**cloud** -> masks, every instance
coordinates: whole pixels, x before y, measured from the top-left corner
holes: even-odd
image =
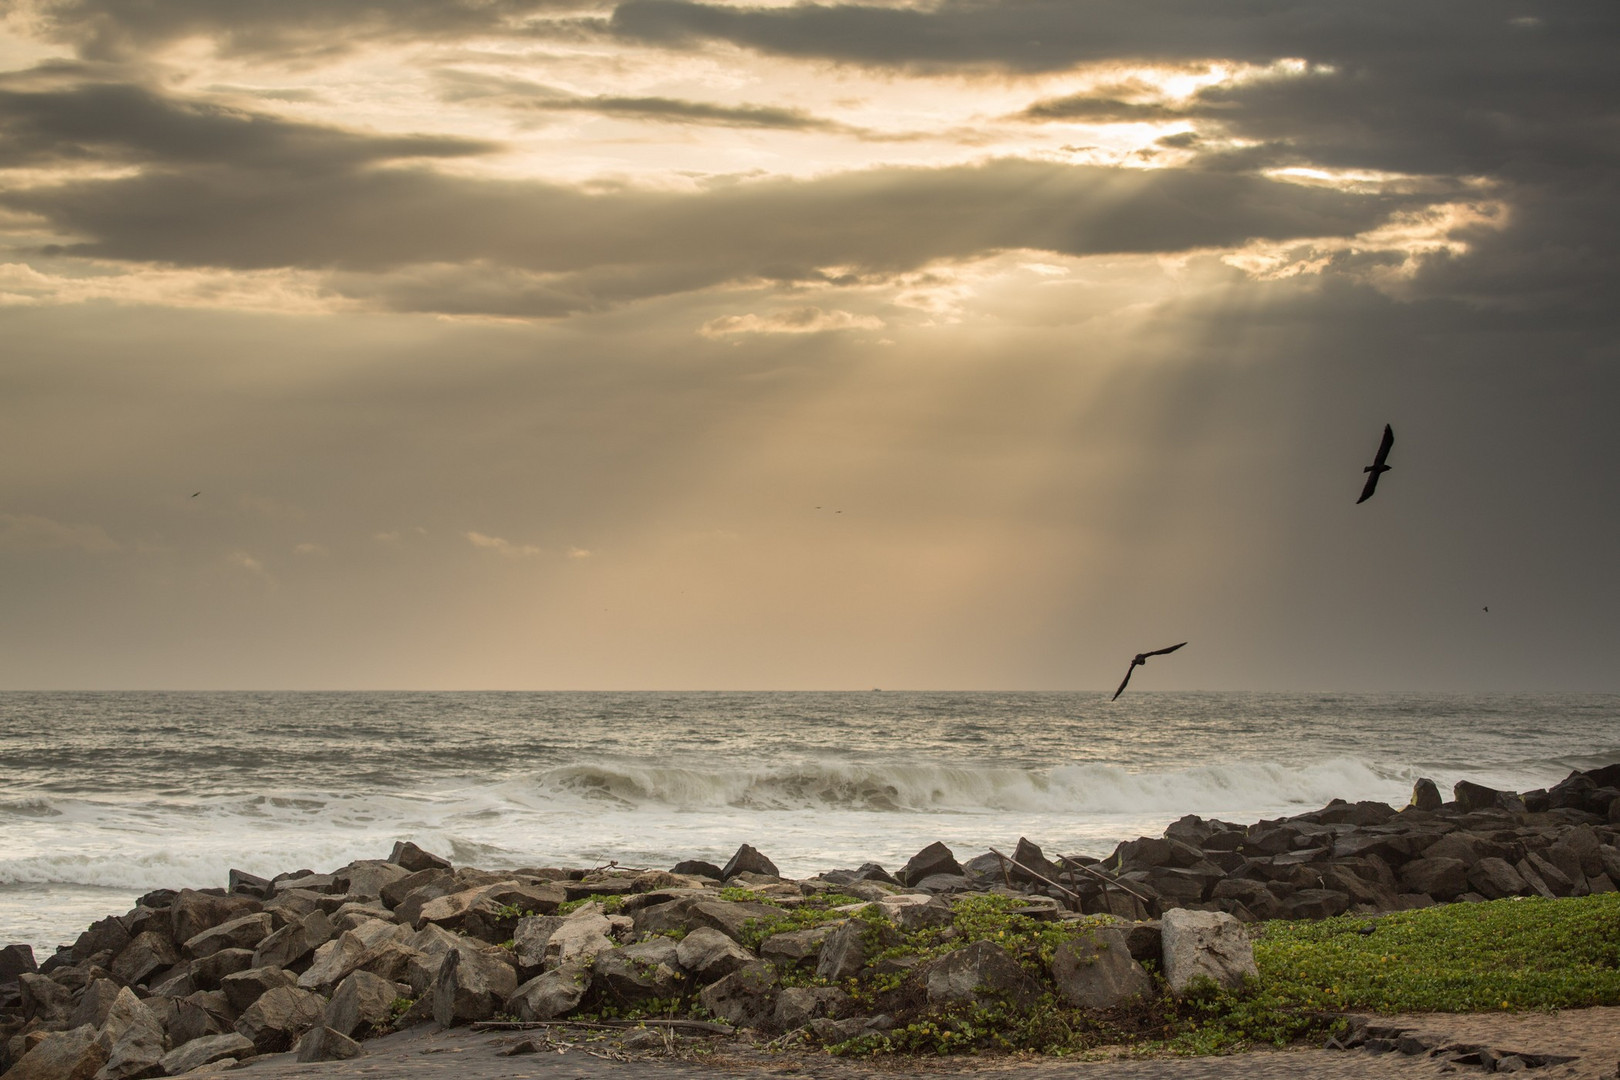
[[[65,524],[43,516],[28,514],[0,513],[0,551],[21,552],[55,550],[74,550],[97,554],[120,551],[120,546],[99,526]]]
[[[806,306],[780,311],[764,316],[753,314],[723,316],[707,321],[699,331],[703,336],[712,338],[738,334],[804,334],[853,329],[881,329],[884,324],[882,320],[871,316],[858,316],[842,310],[823,311],[820,307]]]
[[[522,558],[537,557],[544,553],[538,546],[514,544],[500,537],[491,536],[474,531],[469,531],[464,534],[474,547],[492,550],[507,558]]]
[[[306,557],[323,557],[329,554],[329,549],[322,544],[310,542],[295,544],[294,553]]]

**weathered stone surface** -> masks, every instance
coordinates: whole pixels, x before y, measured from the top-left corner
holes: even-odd
[[[179,1075],[226,1058],[243,1059],[254,1056],[256,1051],[252,1041],[234,1031],[222,1034],[202,1037],[186,1043],[172,1050],[161,1059],[160,1065],[165,1075]]]
[[[186,942],[207,930],[242,916],[262,910],[263,904],[253,897],[238,895],[217,896],[186,889],[177,894],[170,909],[170,936],[174,942]]]
[[[400,841],[395,843],[393,850],[387,861],[414,873],[432,869],[451,870],[451,864],[449,860],[426,851],[411,842]]]
[[[477,899],[462,917],[461,931],[490,943],[497,943],[514,938],[516,925],[525,917],[554,914],[565,901],[567,894],[565,888],[552,884],[528,885],[505,884],[488,887]]]
[[[168,1048],[165,1044],[165,1032],[158,1018],[128,987],[121,989],[97,1035],[97,1041],[107,1052],[106,1061],[95,1074],[95,1080],[132,1080],[159,1074],[161,1060]]]
[[[274,892],[273,883],[268,879],[232,867],[228,872],[227,892],[249,896],[262,900],[269,898]]]
[[[783,912],[780,907],[751,901],[731,902],[715,900],[691,904],[687,914],[688,924],[694,928],[705,926],[715,929],[735,940],[741,936],[748,920],[777,917]]]
[[[740,1027],[763,1027],[772,1019],[780,981],[771,965],[761,961],[746,966],[703,989],[699,995],[700,1002],[712,1015]]]
[[[1462,860],[1453,858],[1420,858],[1409,861],[1400,871],[1400,881],[1409,891],[1427,894],[1438,900],[1453,900],[1468,888],[1467,866]]]
[[[1161,920],[1161,937],[1165,980],[1174,994],[1182,997],[1199,978],[1207,978],[1222,987],[1236,988],[1247,978],[1259,978],[1248,933],[1240,922],[1228,913],[1176,909],[1165,913]]]
[[[305,1063],[350,1059],[360,1056],[365,1052],[362,1046],[346,1035],[325,1026],[316,1026],[307,1031],[299,1040],[295,1049],[296,1060]]]
[[[713,982],[758,959],[753,953],[719,931],[709,927],[697,927],[677,944],[676,958],[680,968],[692,973],[705,982]]]
[[[272,966],[291,968],[312,957],[314,950],[334,937],[339,932],[326,912],[316,909],[295,922],[291,922],[270,934],[256,945],[251,966]]]
[[[946,954],[929,967],[926,982],[928,1000],[935,1004],[965,1001],[979,1003],[1005,1001],[1021,1005],[1033,1000],[1037,987],[1013,957],[1003,948],[993,942],[982,940]]]
[[[231,1009],[222,991],[195,992],[175,1002],[176,1013],[166,1024],[171,1046],[179,1046],[199,1038],[230,1032],[236,1016],[235,1011]]]
[[[444,868],[429,867],[409,874],[383,886],[379,891],[379,902],[391,909],[397,909],[405,898],[417,890],[455,881],[453,872]]]
[[[677,875],[703,877],[715,880],[724,880],[723,868],[711,863],[699,860],[685,860],[672,867],[670,872]]]
[[[225,948],[243,948],[252,949],[269,936],[274,928],[273,915],[261,911],[248,914],[220,924],[205,931],[186,941],[183,946],[184,953],[193,958],[201,958]]]
[[[394,983],[372,973],[363,971],[350,974],[337,987],[323,1013],[323,1025],[351,1038],[358,1032],[363,1034],[388,1025],[392,1018],[393,1005],[399,994]]]
[[[513,939],[514,954],[520,967],[527,968],[540,967],[544,961],[546,947],[553,933],[567,921],[563,916],[534,916],[521,919],[515,928]]]
[[[1152,996],[1152,982],[1146,971],[1131,955],[1125,932],[1116,928],[1104,927],[1093,930],[1089,935],[1066,941],[1056,949],[1051,965],[1051,973],[1061,996],[1073,1006],[1091,1009],[1109,1009],[1127,1000]]]
[[[613,925],[607,917],[594,913],[584,914],[577,912],[564,919],[563,923],[552,931],[545,944],[543,965],[548,968],[555,968],[574,959],[587,959],[616,947],[609,935]]]
[[[1466,813],[1494,809],[1515,813],[1525,813],[1525,805],[1516,793],[1494,789],[1465,780],[1454,785],[1454,798],[1460,810]]]
[[[114,915],[96,921],[77,938],[72,947],[74,956],[87,958],[104,951],[117,955],[128,945],[133,936],[123,921]]]
[[[677,995],[682,988],[683,978],[675,966],[645,953],[632,953],[631,948],[615,949],[596,955],[591,974],[591,986],[600,996],[617,1003],[631,1005],[657,998],[668,998]]]
[[[867,940],[874,925],[863,920],[853,920],[838,926],[824,941],[819,952],[816,972],[819,977],[835,983],[856,976],[874,953],[900,943],[901,938],[897,929],[886,923],[876,924],[875,942]]]
[[[1345,892],[1329,889],[1301,889],[1280,902],[1281,917],[1293,919],[1322,919],[1342,914],[1349,908],[1350,898]]]
[[[321,1022],[325,1001],[321,995],[292,986],[278,986],[266,991],[245,1010],[235,1024],[236,1031],[251,1040],[259,1053],[273,1053],[288,1050],[304,1031]]]
[[[371,951],[366,942],[356,931],[350,930],[319,946],[314,952],[311,966],[297,977],[297,984],[303,989],[322,992],[328,992],[363,963]]]
[[[1432,779],[1421,778],[1415,782],[1409,806],[1424,811],[1433,811],[1439,809],[1443,804],[1443,799],[1437,785]]]
[[[750,845],[742,844],[721,871],[722,881],[740,873],[751,873],[771,877],[780,877],[779,872],[774,863]]]
[[[448,1027],[458,1023],[489,1019],[514,994],[517,985],[515,970],[504,959],[480,950],[463,948],[447,950],[433,985],[434,1017],[442,1026]]]
[[[135,936],[127,946],[112,960],[110,972],[122,982],[132,985],[144,983],[153,974],[166,970],[180,961],[180,954],[167,936],[155,931],[148,931]]]
[[[525,1021],[548,1020],[563,1016],[578,1006],[590,984],[590,966],[587,961],[575,959],[526,982],[515,990],[507,1006]]]
[[[759,957],[781,966],[816,960],[825,941],[841,924],[829,922],[815,927],[773,935],[762,942],[759,948]]]
[[[113,1005],[123,988],[113,979],[94,979],[85,989],[67,1021],[67,1027],[74,1028],[87,1024],[99,1029],[107,1020]]]
[[[274,988],[296,986],[297,978],[283,969],[268,966],[249,969],[223,977],[220,982],[220,987],[232,1009],[241,1014],[263,994]]]
[[[896,876],[905,885],[914,885],[925,878],[937,875],[965,876],[964,871],[949,848],[940,841],[927,846],[911,858]]]
[[[91,1080],[106,1061],[108,1051],[97,1042],[96,1030],[86,1025],[71,1030],[46,1034],[5,1073],[6,1080]]]
[[[805,1026],[817,1019],[839,1017],[849,1008],[849,996],[844,990],[834,987],[791,987],[780,990],[773,1015],[774,1024],[778,1029],[789,1031]]]
[[[208,956],[191,962],[188,969],[193,990],[214,990],[219,988],[221,980],[226,976],[257,966],[254,962],[255,952],[246,949],[228,948],[213,953]]]
[[[692,896],[683,896],[667,901],[638,907],[632,914],[634,932],[638,935],[663,933],[670,930],[687,928],[688,909],[699,900]]]
[[[353,900],[378,900],[383,887],[408,876],[412,871],[403,866],[384,860],[362,860],[351,863],[333,873],[335,889]]]
[[[1567,897],[1575,894],[1575,883],[1557,866],[1536,852],[1528,852],[1524,861],[1555,897]]]
[[[1469,871],[1468,882],[1475,890],[1488,899],[1497,899],[1524,894],[1529,891],[1529,886],[1512,865],[1499,858],[1485,858],[1476,863]]]

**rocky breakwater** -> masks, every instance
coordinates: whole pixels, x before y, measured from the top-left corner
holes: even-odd
[[[1620,874],[1620,765],[1572,776],[1547,792],[1507,793],[1459,783],[1450,802],[1421,781],[1408,808],[1341,802],[1287,819],[1242,826],[1184,817],[1159,837],[1127,841],[1105,860],[1046,856],[1034,843],[960,862],[941,844],[930,845],[892,875],[873,864],[792,882],[747,844],[723,867],[688,861],[666,870],[536,868],[495,872],[455,866],[410,844],[325,874],[303,870],[268,880],[233,871],[226,888],[149,892],[128,914],[102,919],[38,966],[26,945],[0,949],[0,1071],[7,1080],[107,1080],[180,1074],[231,1059],[293,1050],[303,1061],[357,1056],[366,1036],[416,1023],[531,1022],[571,1018],[660,1017],[713,1033],[746,1029],[828,1045],[927,1028],[929,1016],[975,1016],[990,1024],[1049,1008],[1079,1010],[1129,1036],[1134,1015],[1151,1022],[1151,1000],[1193,992],[1205,979],[1232,987],[1257,974],[1243,921],[1381,911],[1515,895],[1567,896],[1614,889]]]

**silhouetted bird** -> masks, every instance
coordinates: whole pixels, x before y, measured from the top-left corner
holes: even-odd
[[[1171,653],[1184,646],[1188,642],[1183,642],[1176,645],[1149,652],[1136,654],[1133,659],[1125,677],[1111,700],[1116,700],[1127,686],[1136,666],[1145,665],[1148,657]]]
[[[1394,438],[1391,426],[1386,424],[1381,442],[1372,465],[1365,467],[1363,471],[1369,474],[1361,494],[1357,501],[1358,504],[1365,501],[1374,494],[1380,475],[1384,472],[1389,471],[1390,467],[1385,463],[1389,452],[1393,444]]]
[[[198,497],[201,493],[200,491],[193,493],[192,498]]]

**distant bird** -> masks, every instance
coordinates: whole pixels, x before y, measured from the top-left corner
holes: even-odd
[[[1485,613],[1489,613],[1489,608],[1490,607],[1486,606],[1482,608]]]
[[[1141,653],[1135,655],[1124,679],[1111,700],[1116,700],[1127,686],[1136,666],[1145,665],[1148,657],[1172,653],[1184,646],[1188,642],[1183,642],[1176,645],[1149,652]]]
[[[1380,475],[1392,468],[1385,463],[1394,440],[1393,432],[1390,425],[1386,424],[1381,442],[1375,456],[1373,464],[1364,468],[1364,472],[1369,474],[1362,492],[1357,501],[1358,504],[1365,501],[1372,496],[1376,488]]]
[[[192,498],[196,498],[196,497],[200,496],[201,492],[199,491],[193,493]]]

